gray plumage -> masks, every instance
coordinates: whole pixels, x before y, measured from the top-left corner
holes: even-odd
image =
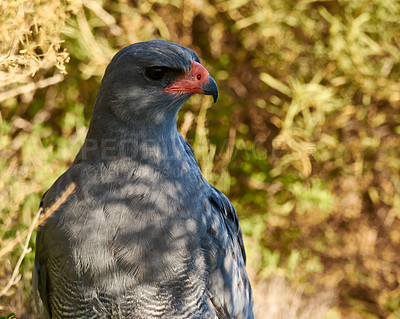
[[[70,168],[56,181],[43,197],[41,206],[46,210],[54,203],[71,182],[78,185],[68,198],[38,230],[33,278],[35,299],[45,318],[254,318],[252,294],[245,268],[245,255],[242,236],[236,212],[229,200],[203,178],[191,147],[176,130],[176,118],[179,108],[195,92],[217,96],[217,88],[211,77],[198,76],[200,86],[187,91],[167,91],[197,67],[206,72],[199,64],[199,59],[191,50],[166,41],[148,41],[128,46],[115,55],[107,69],[99,90],[86,140]]]

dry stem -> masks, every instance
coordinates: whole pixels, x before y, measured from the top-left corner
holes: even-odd
[[[25,85],[0,93],[0,102],[18,95],[26,93],[50,86],[62,81],[65,77],[61,74],[57,74],[49,78],[43,79],[37,82],[32,82]]]
[[[18,260],[11,277],[7,284],[0,292],[0,296],[4,296],[13,285],[17,284],[21,277],[19,273],[19,269],[22,262],[26,254],[30,252],[32,248],[28,248],[28,247],[33,231],[44,222],[63,204],[73,191],[77,185],[75,183],[71,183],[64,192],[47,211],[46,210],[42,216],[43,210],[41,206],[36,214],[35,213],[34,219],[29,228],[26,230],[19,236],[12,241],[4,248],[0,252],[0,258],[4,255],[10,251],[20,242],[22,238],[27,237],[23,246],[23,251],[21,255]]]

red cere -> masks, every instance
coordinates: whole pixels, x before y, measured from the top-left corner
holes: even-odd
[[[168,87],[162,91],[169,92],[173,92],[179,94],[183,94],[188,93],[192,94],[196,93],[200,93],[200,94],[204,93],[202,86],[209,81],[209,74],[207,70],[199,63],[195,61],[193,61],[191,70],[183,75],[183,76],[179,78]]]

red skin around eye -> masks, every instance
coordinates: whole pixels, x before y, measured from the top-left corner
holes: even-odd
[[[209,74],[207,70],[199,63],[195,61],[193,61],[191,70],[180,77],[175,81],[168,87],[162,90],[166,92],[171,92],[179,94],[189,93],[192,94],[197,93],[204,94],[204,89],[201,87],[209,82]]]

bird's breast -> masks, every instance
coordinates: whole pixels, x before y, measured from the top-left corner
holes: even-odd
[[[100,182],[102,186],[85,187],[88,191],[82,195],[82,199],[74,209],[75,223],[74,231],[68,230],[73,251],[74,263],[78,267],[77,272],[82,274],[99,274],[99,278],[84,275],[85,278],[91,278],[97,283],[114,279],[100,274],[118,273],[131,283],[138,283],[167,280],[171,278],[177,278],[179,273],[186,274],[206,274],[205,259],[201,246],[207,227],[204,223],[204,204],[202,179],[183,164],[181,172],[176,166],[166,166],[164,171],[155,171],[147,165],[130,171],[120,172],[118,183],[109,183],[106,176]]]

